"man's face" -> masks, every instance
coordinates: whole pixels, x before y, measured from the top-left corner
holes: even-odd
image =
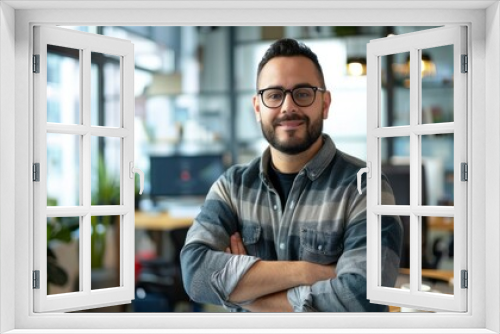
[[[317,91],[314,103],[307,107],[299,107],[293,100],[291,94],[287,94],[281,106],[276,108],[268,108],[262,102],[260,94],[254,97],[254,107],[257,119],[261,124],[263,134],[271,146],[281,152],[288,154],[297,154],[305,151],[318,140],[322,133],[323,125],[323,119],[327,118],[331,100],[329,91],[323,92]],[[275,88],[292,89],[298,86],[304,86],[321,87],[319,75],[312,61],[305,57],[299,56],[292,57],[277,57],[270,60],[261,71],[258,82],[259,90],[271,87]]]

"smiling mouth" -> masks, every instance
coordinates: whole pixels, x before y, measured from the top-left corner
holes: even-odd
[[[273,124],[275,128],[280,128],[286,130],[295,130],[303,125],[307,124],[307,117],[294,114],[290,115],[286,115],[278,119],[274,120]]]
[[[291,129],[295,129],[299,127],[304,124],[304,121],[302,120],[287,120],[285,121],[281,121],[276,125],[286,130]]]

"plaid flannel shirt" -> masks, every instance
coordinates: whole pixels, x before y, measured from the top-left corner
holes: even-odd
[[[335,264],[337,278],[317,282],[310,286],[298,286],[287,290],[288,300],[296,311],[362,312],[369,311],[386,311],[388,307],[370,303],[366,298],[366,181],[363,176],[363,194],[357,192],[357,173],[366,163],[337,149],[329,136],[323,135],[324,144],[318,153],[296,176],[286,203],[282,208],[279,196],[270,181],[267,172],[270,160],[269,149],[247,165],[235,165],[228,169],[213,185],[200,212],[189,231],[181,255],[182,274],[185,289],[192,299],[198,302],[222,305],[234,311],[243,311],[242,306],[229,302],[229,296],[247,270],[259,260],[300,260],[323,264]],[[383,216],[382,221],[382,286],[394,286],[397,277],[402,244],[402,227],[399,217]],[[241,234],[247,255],[234,255],[223,252],[229,244],[230,236],[237,231]],[[385,203],[394,203],[392,190],[384,177],[381,191]]]

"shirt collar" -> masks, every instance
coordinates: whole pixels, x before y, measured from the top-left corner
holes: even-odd
[[[330,163],[333,159],[335,155],[337,150],[335,145],[333,141],[329,135],[324,134],[322,135],[323,141],[323,145],[317,153],[303,168],[299,173],[300,174],[303,170],[312,182],[316,180]],[[267,184],[269,183],[268,170],[271,157],[270,149],[268,146],[261,156],[260,167],[260,174],[263,181]]]

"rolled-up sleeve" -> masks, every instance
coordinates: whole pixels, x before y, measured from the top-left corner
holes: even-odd
[[[224,192],[224,179],[220,180],[213,186],[201,211],[194,221],[187,235],[185,244],[181,252],[181,268],[184,287],[190,298],[197,302],[221,305],[231,309],[239,306],[229,302],[229,296],[243,276],[254,263],[260,260],[256,257],[244,255],[234,255],[223,252],[229,244],[230,235],[237,231],[237,218]]]
[[[344,251],[337,263],[336,270],[338,275],[334,279],[317,282],[310,286],[300,286],[288,290],[287,294],[288,300],[296,312],[322,311],[327,312],[373,312],[387,311],[387,306],[370,303],[366,296],[366,281],[367,255],[366,241],[367,235],[366,226],[366,189],[362,195],[351,193],[350,211],[347,217],[343,242]],[[383,216],[381,222],[382,258],[382,286],[394,286],[398,274],[401,250],[403,238],[402,233],[402,225],[398,216]],[[383,197],[388,198],[393,198],[392,191],[388,183],[382,182]]]
[[[182,261],[182,268],[184,287],[190,297],[196,302],[213,304],[225,306],[230,309],[239,306],[229,302],[229,296],[243,276],[253,264],[260,259],[251,256],[235,255],[227,254],[221,251],[216,251],[211,249],[205,245],[197,243],[193,243],[186,246],[181,253]]]

